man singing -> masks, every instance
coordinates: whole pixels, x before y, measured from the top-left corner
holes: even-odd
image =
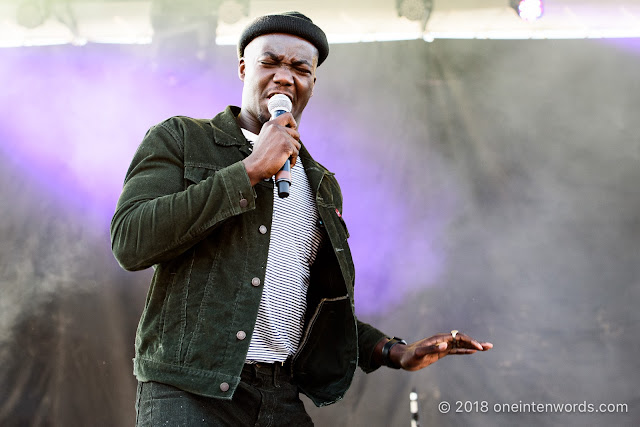
[[[131,163],[111,225],[112,248],[118,262],[128,271],[153,267],[155,271],[136,335],[134,369],[138,381],[137,426],[197,426],[313,425],[298,395],[301,391],[320,407],[343,399],[358,365],[368,374],[381,366],[414,371],[423,368],[449,354],[469,354],[490,349],[493,345],[454,331],[407,344],[357,320],[354,313],[354,269],[342,213],[342,195],[334,175],[313,159],[301,141],[298,125],[316,84],[316,70],[328,56],[329,46],[322,30],[298,11],[259,17],[244,30],[238,44],[238,74],[243,83],[241,108],[230,106],[210,120],[173,117],[149,129]],[[290,158],[292,187],[289,197],[279,197],[273,177]],[[272,118],[267,106],[273,95],[285,95],[291,102],[291,111]]]

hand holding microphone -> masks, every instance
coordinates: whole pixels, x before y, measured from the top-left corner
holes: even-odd
[[[281,169],[275,174],[276,183],[278,190],[278,194],[281,199],[289,196],[291,181],[291,163],[289,158],[288,158]],[[280,94],[276,94],[271,97],[268,102],[268,110],[271,115],[272,120],[281,115],[287,112],[291,112],[292,106],[292,102],[286,95]]]
[[[286,95],[276,94],[270,98],[267,106],[272,116],[271,120],[264,123],[255,142],[252,153],[243,160],[252,185],[256,185],[260,181],[269,179],[275,175],[278,181],[277,173],[283,168],[286,159],[290,159],[287,163],[294,165],[301,145],[299,141],[300,136],[297,130],[297,123],[291,114],[285,114],[292,106],[291,100]],[[289,188],[284,188],[285,192],[279,191],[280,197],[287,197]],[[290,185],[290,172],[286,183]],[[280,102],[287,105],[281,105],[275,102]],[[277,101],[272,101],[275,97]],[[274,109],[269,108],[273,105]]]

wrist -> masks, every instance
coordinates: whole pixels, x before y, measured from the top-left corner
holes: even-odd
[[[381,360],[383,365],[389,367],[393,369],[400,369],[401,367],[399,359],[399,345],[406,346],[406,341],[401,338],[393,337],[386,342],[383,346],[381,352]]]
[[[260,177],[253,166],[253,165],[248,158],[243,159],[242,162],[244,166],[250,182],[251,186],[255,186],[261,179]]]

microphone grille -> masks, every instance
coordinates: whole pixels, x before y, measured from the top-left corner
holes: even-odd
[[[268,104],[268,110],[271,115],[273,115],[275,111],[281,110],[285,110],[286,112],[290,112],[292,108],[292,103],[290,99],[286,95],[282,94],[275,94],[269,99]]]

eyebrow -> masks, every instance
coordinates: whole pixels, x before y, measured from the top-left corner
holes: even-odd
[[[272,52],[268,51],[267,51],[263,53],[263,56],[267,56],[271,59],[275,61],[280,62],[282,61],[282,56],[279,56]],[[292,62],[292,66],[306,65],[312,68],[312,64],[308,61],[303,59],[301,60],[297,60]]]

